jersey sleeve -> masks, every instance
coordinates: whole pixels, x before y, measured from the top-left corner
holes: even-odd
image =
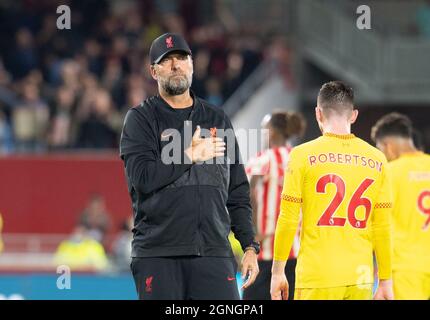
[[[274,249],[274,260],[280,261],[284,261],[288,259],[294,240],[300,219],[300,215],[301,203],[303,202],[302,195],[302,188],[304,173],[304,162],[301,158],[298,153],[293,150],[290,155],[290,158],[285,172],[283,190],[281,196],[281,202],[280,211],[275,232]]]
[[[392,271],[392,250],[391,227],[391,219],[393,203],[392,202],[392,194],[389,170],[387,167],[387,163],[385,162],[382,167],[382,179],[380,191],[375,204],[372,221],[372,239],[378,267],[379,279],[390,279]]]

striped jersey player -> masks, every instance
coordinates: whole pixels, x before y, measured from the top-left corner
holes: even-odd
[[[243,297],[247,300],[256,299],[261,300],[270,299],[270,271],[273,258],[274,235],[276,223],[280,210],[280,198],[282,190],[284,173],[289,157],[291,151],[290,138],[301,135],[305,127],[305,122],[300,113],[294,112],[275,112],[265,116],[262,122],[262,128],[267,130],[268,136],[269,148],[261,152],[255,157],[249,160],[246,167],[246,171],[251,187],[251,198],[253,210],[253,218],[257,231],[257,239],[261,245],[258,257],[260,272],[259,276],[253,286],[244,291]],[[299,247],[299,238],[297,233],[291,250],[289,256],[289,263],[286,267],[285,271],[288,277],[294,282],[294,272],[296,264],[296,259]],[[291,298],[293,295],[293,287],[291,288]]]
[[[284,172],[287,165],[292,147],[289,145],[268,149],[260,153],[249,161],[246,167],[246,172],[251,182],[254,176],[262,177],[252,184],[253,197],[258,204],[255,211],[255,223],[257,230],[257,234],[261,237],[260,242],[261,248],[258,256],[258,260],[273,261],[273,255],[274,236],[277,219],[280,211],[280,198],[282,191],[284,176]],[[298,232],[294,240],[289,256],[289,259],[297,257],[299,246]]]

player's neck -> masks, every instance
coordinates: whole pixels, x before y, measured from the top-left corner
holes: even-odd
[[[193,98],[191,97],[189,89],[182,94],[178,95],[170,95],[163,90],[159,91],[161,97],[173,108],[179,108],[177,109],[185,108],[189,107],[193,105]]]
[[[284,139],[278,139],[280,140],[274,139],[272,138],[270,142],[270,148],[273,148],[271,149],[282,147],[286,145],[286,143]]]
[[[348,123],[335,122],[331,123],[328,122],[323,124],[322,130],[323,134],[328,133],[330,133],[338,135],[346,135],[351,133],[351,125]]]
[[[415,153],[418,151],[413,144],[413,142],[409,140],[405,140],[398,144],[398,152],[399,156],[401,156],[407,154]]]

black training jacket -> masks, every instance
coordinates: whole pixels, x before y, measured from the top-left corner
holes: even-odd
[[[184,143],[183,138],[186,125],[190,126],[192,136],[198,124],[203,129],[232,129],[232,124],[221,108],[215,107],[193,95],[194,104],[188,119],[192,124],[183,121],[176,111],[159,96],[150,97],[138,106],[130,109],[125,118],[120,144],[120,155],[124,163],[129,193],[131,197],[134,216],[134,223],[132,249],[132,257],[180,256],[189,255],[231,257],[232,252],[228,237],[231,229],[243,248],[254,241],[255,232],[253,228],[248,182],[243,164],[240,164],[240,155],[236,139],[224,139],[227,144],[227,152],[223,164],[189,164],[190,160],[183,155],[184,145],[188,147],[191,137]],[[175,134],[169,133],[170,129],[177,129],[180,135],[182,160],[180,164],[166,164],[162,160],[162,148],[171,142]]]

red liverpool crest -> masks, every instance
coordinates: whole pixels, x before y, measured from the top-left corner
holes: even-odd
[[[210,131],[211,137],[216,137],[217,130],[216,127],[212,127],[214,128],[210,128]]]
[[[145,285],[145,290],[147,293],[151,293],[152,291],[152,284],[153,276],[149,276],[151,277],[147,277],[145,282],[146,286]]]
[[[173,48],[174,44],[173,45],[173,40],[171,36],[170,36],[165,39],[165,40],[167,48]]]

